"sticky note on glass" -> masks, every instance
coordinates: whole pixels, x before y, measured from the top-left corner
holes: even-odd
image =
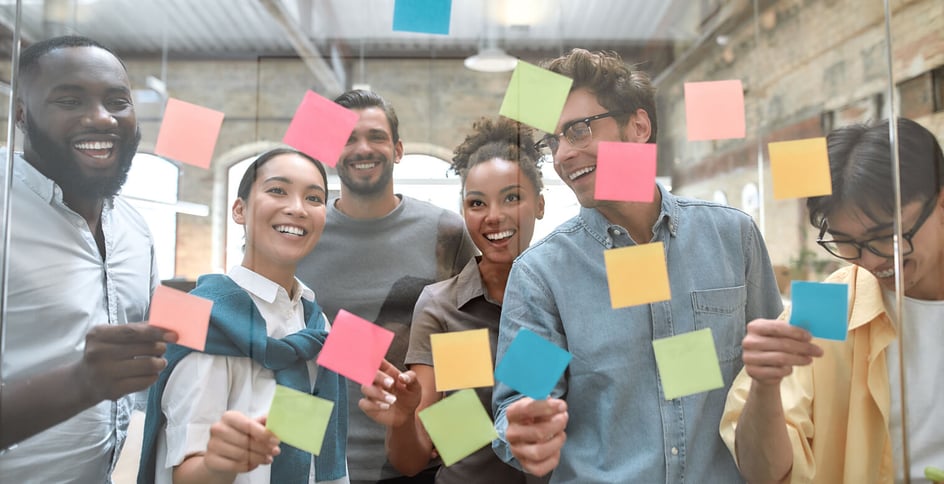
[[[211,310],[213,302],[160,284],[156,289],[152,297],[150,309],[149,324],[162,328],[175,331],[178,336],[177,344],[198,350],[203,351],[205,347]]]
[[[666,400],[708,391],[723,387],[723,381],[711,328],[699,330],[667,338],[657,339],[652,342],[659,374]]]
[[[266,421],[266,427],[285,443],[315,455],[319,455],[321,450],[326,431],[334,406],[334,402],[277,384]]]
[[[495,373],[495,378],[517,391],[534,399],[543,399],[548,397],[569,363],[572,357],[570,353],[526,329],[521,329],[498,364]]]
[[[814,337],[842,341],[846,339],[848,315],[848,285],[844,284],[801,281],[791,281],[791,288],[792,307],[789,321],[791,325],[803,328],[810,332]]]
[[[504,97],[499,114],[552,134],[555,130],[573,82],[572,79],[525,62],[519,61],[513,73]]]
[[[169,97],[166,106],[154,150],[156,154],[185,163],[203,168],[209,168],[224,117],[224,113]]]
[[[474,330],[434,334],[430,335],[436,390],[440,392],[450,390],[491,386],[494,384],[492,365],[491,348],[487,329]]]
[[[598,146],[595,188],[595,200],[602,200],[646,202],[652,202],[654,198],[656,171],[656,144],[649,143],[599,142]]]
[[[305,94],[283,138],[283,142],[311,156],[324,164],[332,167],[336,165],[344,147],[359,119],[359,114],[319,95],[309,90]]]
[[[346,311],[342,309],[337,314],[325,343],[317,359],[318,364],[363,385],[371,385],[384,357],[394,338],[394,333]]]
[[[445,465],[449,466],[459,461],[492,442],[497,436],[493,423],[474,390],[466,389],[453,394],[419,412],[418,415]]]
[[[687,135],[690,141],[744,138],[746,134],[743,88],[741,80],[726,80],[722,81],[694,82],[684,83],[684,89]]]
[[[671,298],[666,262],[662,241],[638,245],[606,250],[604,254],[611,304],[614,309],[667,300]]]
[[[769,143],[768,148],[770,159],[774,198],[778,200],[793,198],[801,198],[826,195],[831,195],[831,176],[829,166],[826,137],[815,138]]]
[[[449,34],[452,0],[396,0],[394,7],[393,31],[401,31],[447,35]]]

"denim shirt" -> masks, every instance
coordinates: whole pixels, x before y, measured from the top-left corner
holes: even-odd
[[[748,322],[758,317],[775,318],[782,310],[781,299],[763,239],[750,217],[736,209],[709,202],[675,197],[659,186],[662,197],[661,212],[652,229],[654,242],[664,243],[672,300],[618,309],[611,309],[603,253],[608,249],[635,245],[625,228],[609,223],[597,210],[582,208],[579,214],[522,253],[513,266],[504,297],[497,354],[500,361],[519,329],[526,328],[570,352],[574,359],[550,396],[567,400],[569,416],[566,442],[550,482],[613,483],[670,483],[699,482],[736,483],[742,481],[718,431],[728,389],[742,366],[741,343]],[[684,333],[711,327],[725,387],[666,401],[658,374],[651,341]],[[506,408],[522,395],[498,382],[492,398],[499,437],[493,444],[497,455],[517,466],[505,439]]]

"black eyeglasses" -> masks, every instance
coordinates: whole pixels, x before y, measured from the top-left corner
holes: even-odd
[[[575,148],[580,149],[587,147],[592,137],[592,132],[590,126],[590,122],[600,119],[616,116],[623,114],[618,112],[607,112],[600,114],[571,121],[565,124],[562,128],[561,133],[556,135],[552,134],[546,135],[537,142],[534,147],[543,154],[552,156],[556,155],[559,148],[560,137],[565,136],[569,144]]]
[[[823,239],[828,229],[828,222],[824,219],[819,236],[816,242],[832,255],[844,260],[855,260],[861,257],[863,248],[876,255],[887,258],[894,258],[894,239],[893,235],[882,236],[862,241],[847,240]],[[937,205],[938,197],[934,195],[923,208],[921,213],[915,223],[910,230],[902,234],[903,242],[901,252],[902,256],[911,254],[914,250],[912,239],[934,211]]]

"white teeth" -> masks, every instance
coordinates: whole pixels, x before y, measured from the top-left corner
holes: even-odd
[[[279,225],[274,228],[281,233],[285,233],[294,235],[298,236],[302,236],[306,233],[304,230],[298,227],[291,226],[285,225]]]
[[[595,170],[595,166],[589,166],[584,168],[583,168],[574,172],[569,175],[569,179],[572,181],[578,178]]]
[[[513,230],[507,230],[501,232],[488,234],[484,234],[486,238],[493,241],[504,239],[510,237],[515,234]]]
[[[354,168],[364,170],[372,168],[378,164],[376,163],[358,163],[353,165]]]
[[[894,268],[882,271],[876,271],[872,273],[878,278],[885,278],[893,276],[895,272]]]
[[[110,141],[89,141],[85,142],[81,142],[74,144],[75,148],[82,150],[101,150],[110,149],[114,146],[114,142]]]

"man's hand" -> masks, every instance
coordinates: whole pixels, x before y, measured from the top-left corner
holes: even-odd
[[[566,439],[565,429],[568,421],[567,405],[565,401],[558,399],[536,400],[525,397],[510,405],[505,412],[508,423],[505,436],[512,453],[525,471],[537,476],[542,476],[552,471],[560,462],[560,453]]]
[[[163,357],[168,342],[176,342],[177,333],[142,323],[115,325],[99,325],[92,328],[86,336],[86,343],[82,361],[76,366],[77,379],[84,387],[84,391],[93,404],[106,400],[115,400],[124,395],[146,389],[155,382],[160,372],[168,364]]]
[[[792,372],[794,366],[804,366],[812,363],[812,358],[823,356],[823,350],[811,341],[812,337],[808,331],[781,320],[756,319],[747,324],[747,333],[742,343],[744,368],[748,375],[752,377],[755,383],[767,386],[779,386],[781,380]]]
[[[413,418],[415,412],[420,403],[422,395],[422,388],[414,372],[410,371],[402,373],[392,364],[384,360],[376,374],[375,379],[372,385],[361,385],[361,392],[365,396],[358,401],[359,408],[373,420],[388,427],[402,425]]]

